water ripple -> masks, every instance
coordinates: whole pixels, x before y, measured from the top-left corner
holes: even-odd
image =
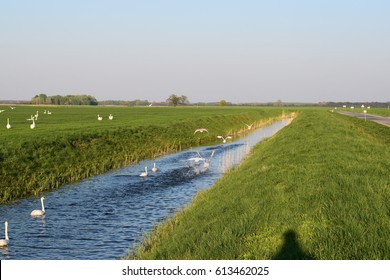
[[[156,173],[150,172],[146,178],[138,175],[144,171],[144,166],[153,167],[153,161],[145,161],[85,180],[77,184],[69,185],[45,195],[46,216],[32,219],[29,214],[31,210],[40,207],[39,197],[32,199],[25,199],[9,204],[0,206],[1,221],[9,220],[9,247],[0,249],[0,259],[50,259],[54,260],[65,259],[117,259],[127,254],[129,249],[139,242],[142,235],[149,231],[152,227],[188,204],[196,193],[213,185],[223,173],[242,161],[254,145],[266,137],[270,137],[288,123],[280,122],[254,132],[235,142],[189,150],[160,158],[156,160],[158,170]],[[198,151],[204,158],[209,158],[214,151],[209,167],[205,169],[203,161],[196,163],[187,159],[198,156]]]

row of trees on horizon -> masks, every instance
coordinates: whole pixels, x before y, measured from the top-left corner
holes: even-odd
[[[149,106],[153,105],[158,106],[183,106],[187,105],[198,106],[275,106],[279,107],[286,106],[291,106],[300,107],[307,106],[330,107],[341,107],[345,105],[348,107],[355,106],[355,107],[363,105],[379,108],[389,108],[390,102],[326,102],[312,103],[296,102],[298,103],[290,102],[283,102],[280,100],[273,102],[259,102],[237,103],[232,103],[225,100],[221,100],[216,102],[203,102],[191,103],[187,96],[172,94],[165,101],[159,102],[151,102],[147,100],[142,100],[138,99],[129,101],[121,100],[109,100],[99,101],[94,97],[90,95],[59,95],[49,96],[45,94],[37,94],[29,101],[6,100],[0,101],[1,104],[23,104],[46,105],[106,105],[129,106]]]

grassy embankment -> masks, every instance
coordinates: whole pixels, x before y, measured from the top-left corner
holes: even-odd
[[[157,227],[128,258],[146,259],[390,259],[390,128],[378,124],[334,113],[321,109],[301,109],[293,123],[269,139],[257,145],[252,153],[244,163],[230,172],[209,189],[197,195],[192,204]]]
[[[244,126],[242,122],[255,122],[260,123],[281,114],[283,109],[240,108],[232,107],[221,108],[215,107],[182,107],[178,108],[156,107],[54,107],[18,106],[12,110],[7,106],[0,106],[0,110],[6,110],[0,114],[0,177],[0,203],[38,194],[55,189],[65,184],[78,181],[146,158],[153,158],[185,148],[215,141],[216,135],[242,130]],[[39,114],[35,129],[30,129],[31,121],[25,120],[38,111]],[[194,135],[194,130],[200,127],[207,127],[211,133]],[[12,128],[6,129],[7,118],[9,118]],[[97,121],[97,114],[105,118],[101,121]],[[108,120],[109,113],[115,117],[112,121]],[[50,110],[52,115],[44,114],[44,110]]]

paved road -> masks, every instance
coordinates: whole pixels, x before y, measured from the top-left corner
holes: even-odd
[[[335,110],[335,112],[346,115],[353,116],[363,119],[365,119],[379,123],[390,127],[390,118],[388,117],[384,117],[373,115],[361,113],[346,112],[346,111]]]

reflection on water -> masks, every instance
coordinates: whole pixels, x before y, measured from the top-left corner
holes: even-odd
[[[146,165],[150,171],[154,161],[145,161],[85,180],[77,184],[69,185],[45,195],[46,216],[42,217],[32,217],[28,214],[39,204],[39,198],[22,200],[9,204],[0,206],[0,222],[9,221],[9,247],[0,249],[0,259],[116,259],[127,254],[129,248],[139,242],[142,235],[149,231],[156,224],[188,204],[196,193],[213,185],[228,170],[238,164],[247,156],[254,145],[263,139],[272,135],[290,122],[285,120],[256,131],[234,142],[189,150],[156,159],[157,173],[149,172],[147,177],[139,177]],[[198,160],[192,158],[203,158]]]

